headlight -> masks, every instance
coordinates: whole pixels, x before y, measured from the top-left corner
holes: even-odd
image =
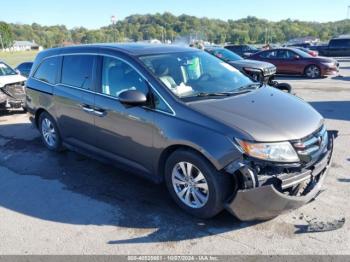
[[[293,162],[299,162],[299,158],[297,154],[292,146],[289,142],[269,143],[254,143],[240,140],[236,138],[236,140],[245,154],[255,158],[269,161],[290,163]]]
[[[261,70],[256,68],[254,68],[244,67],[243,69],[247,72],[257,72],[261,73]]]
[[[321,64],[327,67],[334,67],[337,65],[334,63],[323,63]]]

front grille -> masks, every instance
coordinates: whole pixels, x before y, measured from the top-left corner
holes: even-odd
[[[269,67],[264,69],[264,75],[267,76],[274,75],[276,72],[276,68],[274,65],[273,67]]]
[[[292,142],[293,145],[300,159],[303,163],[313,163],[322,154],[327,150],[328,140],[328,133],[324,125],[322,127],[312,134],[301,140]]]

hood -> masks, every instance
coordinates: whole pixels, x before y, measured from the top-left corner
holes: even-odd
[[[255,60],[245,59],[241,59],[243,60],[229,61],[229,65],[230,64],[234,66],[239,66],[240,68],[247,67],[257,68],[261,69],[275,67],[273,64],[266,62],[259,61]]]
[[[19,82],[23,82],[27,80],[28,79],[20,75],[7,75],[5,76],[0,76],[0,88],[5,86],[5,85]]]
[[[245,94],[221,99],[210,99],[188,103],[190,107],[238,131],[242,130],[249,135],[256,141],[263,142],[271,142],[293,140],[303,138],[309,135],[319,128],[323,123],[323,117],[307,103],[299,98],[270,87],[263,87],[259,89]]]
[[[321,56],[316,56],[318,57],[312,57],[307,59],[313,61],[315,60],[319,62],[326,63],[336,63],[337,61],[335,59]]]

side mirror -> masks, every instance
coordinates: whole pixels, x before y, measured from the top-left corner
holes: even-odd
[[[300,56],[299,55],[295,55],[294,58],[294,60],[299,60],[300,58]]]
[[[147,98],[145,94],[137,90],[127,90],[120,93],[118,97],[120,102],[127,105],[137,106],[138,105],[143,105],[147,102]]]
[[[15,69],[15,72],[19,75],[21,75],[21,72],[17,69]]]

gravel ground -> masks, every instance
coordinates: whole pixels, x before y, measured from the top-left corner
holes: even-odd
[[[48,152],[42,145],[37,132],[30,124],[25,114],[15,112],[0,116],[0,254],[189,254],[350,254],[350,227],[349,222],[350,176],[349,172],[350,164],[350,59],[342,59],[340,76],[317,80],[310,80],[299,77],[280,77],[280,81],[285,81],[291,83],[297,95],[310,102],[326,119],[328,129],[339,130],[339,136],[336,140],[333,165],[325,182],[323,193],[314,201],[299,209],[266,222],[258,223],[241,223],[225,211],[214,219],[206,221],[190,217],[177,208],[162,185],[155,185],[131,174],[116,169],[72,152],[66,152],[59,154]],[[340,228],[327,232],[310,233],[306,231],[316,228],[331,229]]]

